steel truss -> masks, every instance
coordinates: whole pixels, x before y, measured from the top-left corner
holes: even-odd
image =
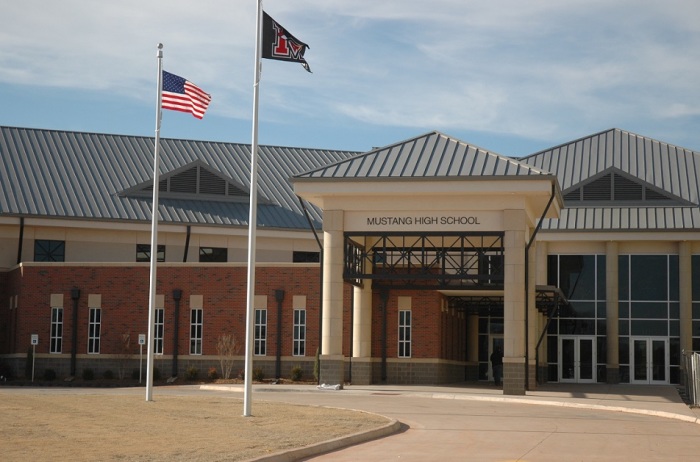
[[[362,286],[362,280],[373,279],[373,286],[397,289],[454,290],[485,289],[503,289],[504,232],[428,232],[407,234],[399,232],[367,233],[360,232],[345,232],[344,280],[356,286]]]

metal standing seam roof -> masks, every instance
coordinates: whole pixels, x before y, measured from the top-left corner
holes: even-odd
[[[649,184],[671,196],[678,198],[683,205],[651,207],[637,206],[627,207],[619,203],[592,207],[580,206],[562,209],[560,219],[544,219],[542,229],[553,231],[645,231],[700,230],[700,153],[619,129],[610,129],[521,158],[522,162],[555,174],[559,180],[563,193],[610,169],[618,169],[643,184]]]
[[[154,138],[144,137],[8,127],[0,127],[0,215],[110,220],[150,221],[152,201],[149,197],[122,195],[124,191],[146,182],[152,182]],[[309,224],[288,179],[293,175],[354,156],[358,152],[266,146],[259,146],[258,195],[269,200],[258,205],[258,226],[288,229],[309,229]],[[199,161],[233,182],[250,189],[250,145],[234,143],[197,141],[161,138],[161,175]],[[158,202],[161,221],[167,223],[187,223],[209,225],[247,226],[249,211],[248,199],[227,201],[205,200],[192,195],[192,199],[162,197]],[[321,222],[321,212],[310,204],[308,208],[313,220]]]
[[[326,179],[404,179],[457,177],[466,179],[471,178],[516,177],[543,175],[551,176],[550,173],[539,168],[483,149],[434,131],[426,134],[362,154],[294,176],[294,180]]]

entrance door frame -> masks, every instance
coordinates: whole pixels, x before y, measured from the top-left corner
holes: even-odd
[[[560,383],[597,383],[597,341],[595,336],[587,335],[561,335],[558,339],[558,367],[559,375],[558,379]],[[574,349],[574,363],[573,378],[563,378],[563,352],[562,343],[565,341],[573,341]],[[591,342],[591,364],[591,378],[581,379],[581,341]]]
[[[629,376],[631,384],[670,384],[670,360],[669,341],[668,337],[658,336],[630,336],[629,361],[630,372]],[[646,343],[646,379],[635,379],[635,341],[642,341]],[[654,380],[653,376],[654,370],[654,363],[653,346],[655,342],[663,342],[664,348],[664,380]]]
[[[488,380],[493,381],[494,379],[492,365],[490,359],[491,355],[493,352],[495,346],[500,346],[502,353],[504,350],[504,334],[490,334],[489,336],[488,359],[489,357],[488,364]]]

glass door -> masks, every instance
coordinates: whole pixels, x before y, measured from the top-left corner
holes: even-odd
[[[582,383],[596,382],[596,341],[594,336],[561,336],[559,339],[559,382]]]
[[[669,366],[668,338],[642,337],[631,337],[630,359],[631,375],[630,379],[631,383],[650,384],[664,384],[669,383]]]
[[[503,335],[493,335],[493,333],[490,337],[488,356],[490,358],[492,353],[498,348],[500,348],[500,352],[504,352],[504,344]],[[493,381],[494,379],[491,361],[489,359],[488,366],[488,377],[489,381]]]

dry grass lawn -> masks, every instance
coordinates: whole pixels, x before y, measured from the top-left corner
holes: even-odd
[[[92,461],[116,460],[131,461],[233,461],[246,460],[312,444],[386,425],[389,419],[357,411],[254,401],[252,417],[243,417],[243,401],[239,398],[219,395],[205,396],[155,396],[154,401],[146,402],[144,395],[111,393],[87,394],[74,392],[48,393],[41,389],[17,390],[0,388],[0,460],[7,461],[49,460]]]

